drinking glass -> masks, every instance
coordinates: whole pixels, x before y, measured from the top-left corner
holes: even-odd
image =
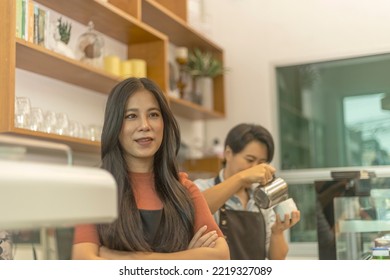
[[[31,105],[30,99],[26,97],[16,97],[15,100],[15,108],[14,123],[15,127],[24,128],[29,128],[30,121]]]
[[[31,130],[36,131],[44,131],[44,114],[42,109],[38,107],[32,107],[31,109],[30,128]]]
[[[102,127],[98,125],[93,124],[88,127],[89,133],[89,139],[93,141],[100,141],[102,131]]]
[[[69,123],[69,136],[79,138],[83,138],[83,127],[81,123],[77,121],[73,120],[72,119]]]
[[[62,112],[60,113],[56,113],[56,133],[60,135],[69,135],[69,119],[67,114]]]
[[[83,124],[82,127],[82,137],[83,139],[87,139],[90,140],[91,138],[90,134],[90,130],[88,126]]]
[[[57,117],[55,112],[51,111],[46,111],[45,115],[44,116],[44,123],[43,128],[44,132],[51,133],[56,133]]]

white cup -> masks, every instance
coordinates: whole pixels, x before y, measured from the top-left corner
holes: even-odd
[[[278,204],[273,208],[275,213],[278,214],[279,214],[281,220],[283,223],[285,216],[285,214],[289,214],[291,219],[291,213],[294,211],[298,210],[296,205],[293,199],[291,198],[288,199]]]

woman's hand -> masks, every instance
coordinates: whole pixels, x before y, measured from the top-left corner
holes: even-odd
[[[206,234],[207,226],[202,226],[196,233],[188,245],[188,249],[192,249],[196,248],[205,247],[214,248],[216,244],[216,241],[218,238],[216,231],[211,231]],[[102,245],[99,249],[99,257],[106,259],[141,259],[146,258],[145,253],[135,252],[129,252],[112,250]]]
[[[300,221],[300,211],[298,210],[295,211],[293,211],[291,215],[291,220],[289,214],[285,214],[284,221],[282,222],[280,216],[279,218],[279,214],[276,214],[276,220],[272,227],[271,226],[272,234],[279,234],[283,233],[283,231],[290,228]]]
[[[116,259],[114,258],[113,257],[112,252],[113,251],[108,248],[104,246],[101,246],[99,249],[99,255],[101,258],[108,259]]]
[[[188,250],[189,249],[204,247],[208,247],[212,248],[216,245],[215,241],[217,240],[218,236],[216,232],[217,231],[211,231],[205,234],[203,234],[207,231],[207,226],[203,226],[196,232],[194,236],[190,242],[188,246]]]

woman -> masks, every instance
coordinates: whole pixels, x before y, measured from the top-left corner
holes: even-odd
[[[300,218],[300,211],[294,211],[291,216],[286,215],[285,222],[281,222],[281,218],[271,209],[260,209],[256,206],[253,196],[252,184],[257,183],[264,185],[273,179],[275,169],[267,163],[272,161],[274,150],[274,143],[271,134],[261,125],[239,124],[230,130],[225,141],[224,160],[223,165],[224,167],[216,178],[200,179],[194,181],[202,191],[216,220],[227,239],[230,251],[231,259],[285,259],[288,251],[288,246],[282,232],[298,222]]]
[[[153,82],[145,78],[128,78],[114,87],[107,101],[101,143],[102,167],[112,173],[118,185],[118,219],[111,224],[97,225],[83,225],[76,227],[72,255],[72,259],[229,259],[229,250],[220,230],[213,219],[206,202],[197,187],[183,174],[179,174],[176,163],[176,156],[180,142],[179,128],[163,93]]]

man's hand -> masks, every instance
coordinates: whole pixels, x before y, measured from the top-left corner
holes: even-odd
[[[300,211],[298,210],[295,211],[293,211],[291,215],[291,220],[289,214],[285,214],[284,221],[282,222],[279,216],[279,214],[276,214],[276,220],[271,229],[272,229],[272,234],[281,234],[285,230],[292,227],[293,226],[300,221]]]
[[[260,183],[261,185],[265,185],[273,179],[275,171],[276,171],[275,168],[270,165],[265,163],[261,163],[252,167],[239,172],[239,177],[240,175],[244,187],[249,188],[254,183]]]

